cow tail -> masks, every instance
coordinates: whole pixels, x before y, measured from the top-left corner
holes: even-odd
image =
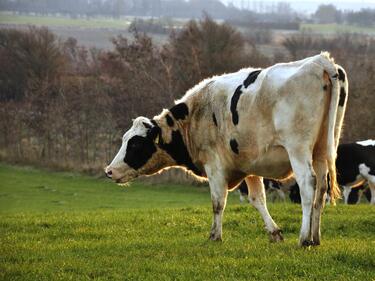
[[[328,163],[330,178],[331,185],[330,194],[332,204],[335,204],[335,199],[340,198],[341,191],[339,188],[336,178],[336,168],[335,166],[336,154],[341,134],[348,95],[348,81],[347,76],[343,68],[339,65],[335,65],[337,70],[337,74],[331,79],[332,85],[332,89],[330,109],[330,114],[333,106],[335,106],[336,112],[336,116],[334,124],[334,136],[332,136],[332,132],[330,130],[328,137],[328,150],[329,148],[328,159],[329,157]],[[331,123],[329,126],[331,130]],[[332,144],[334,141],[334,147]],[[331,122],[331,117],[329,116]]]
[[[335,129],[336,151],[339,144],[339,141],[343,125],[343,121],[346,108],[346,105],[348,97],[348,81],[347,76],[345,71],[341,66],[337,65],[336,65],[339,74],[338,78],[339,82],[339,103],[337,109],[335,128]]]
[[[322,54],[325,59],[325,70],[329,75],[331,83],[331,96],[329,108],[328,121],[327,144],[327,161],[330,180],[330,199],[332,204],[335,205],[335,200],[339,198],[341,193],[337,182],[336,173],[336,164],[335,164],[337,153],[337,149],[343,116],[343,114],[339,116],[338,108],[340,95],[340,84],[336,67],[333,61],[326,52]]]

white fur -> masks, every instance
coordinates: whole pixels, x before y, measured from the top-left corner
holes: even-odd
[[[372,145],[370,146],[375,146],[375,140],[369,139],[367,140],[355,142],[358,144],[364,146],[368,146]]]
[[[145,137],[147,132],[147,131],[143,123],[144,122],[148,124],[153,125],[152,124],[148,118],[140,116],[133,120],[133,125],[130,130],[129,130],[123,135],[122,140],[122,144],[120,149],[110,164],[107,168],[110,167],[110,169],[118,168],[124,165],[124,160],[126,152],[128,142],[131,137],[137,135]]]

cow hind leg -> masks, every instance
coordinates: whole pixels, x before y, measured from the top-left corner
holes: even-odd
[[[315,160],[314,158],[313,164],[314,170],[316,174],[317,183],[316,188],[316,192],[314,204],[313,208],[312,229],[313,241],[313,245],[320,245],[320,239],[321,235],[320,231],[321,219],[321,215],[324,208],[325,203],[327,194],[327,175],[328,169],[326,160]]]
[[[370,204],[375,205],[375,175],[373,175],[373,168],[371,172],[371,170],[370,167],[369,167],[364,164],[360,164],[359,167],[360,173],[364,179],[366,179],[368,183],[371,195],[371,197]]]
[[[258,210],[262,217],[266,228],[270,235],[270,240],[273,242],[278,242],[284,240],[280,229],[274,221],[268,211],[266,204],[266,200],[265,189],[263,183],[262,177],[252,176],[248,176],[245,180],[247,184],[249,193],[248,196],[249,202]]]
[[[349,203],[348,198],[349,200],[349,196],[351,192],[352,188],[351,186],[343,186],[343,191],[344,203],[347,204]]]
[[[292,168],[296,178],[296,180],[300,188],[301,201],[302,209],[302,224],[300,233],[299,244],[302,246],[309,246],[314,245],[312,238],[312,215],[313,205],[315,194],[316,178],[315,173],[312,166],[312,153],[305,151],[302,149],[287,149],[289,156]]]

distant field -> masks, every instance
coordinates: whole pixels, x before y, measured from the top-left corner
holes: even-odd
[[[18,15],[7,12],[0,12],[0,24],[10,24],[31,25],[55,27],[65,27],[88,28],[96,28],[119,29],[127,30],[134,17],[129,17],[117,19],[102,17],[84,19],[78,18],[77,19],[65,17],[47,16]],[[374,34],[375,32],[375,27],[362,27],[354,25],[338,24],[306,24],[302,23],[300,29],[303,30],[310,30],[315,32],[324,33],[349,32],[365,33]],[[187,20],[177,19],[173,19],[173,25],[181,25]]]
[[[327,34],[348,32],[349,33],[358,33],[375,34],[375,27],[362,27],[353,25],[337,24],[301,24],[300,30],[310,30],[317,33],[325,33]]]
[[[269,204],[271,213],[284,231],[285,242],[280,244],[269,244],[261,218],[250,205],[238,203],[238,198],[232,193],[224,218],[224,243],[207,241],[211,220],[210,196],[207,188],[165,185],[147,186],[136,182],[125,188],[117,186],[109,181],[66,173],[54,173],[28,168],[14,167],[0,164],[0,280],[354,280],[375,280],[375,215],[374,206],[366,205],[327,207],[323,219],[323,246],[304,250],[296,246],[301,216],[300,206],[288,203]]]
[[[113,47],[111,39],[119,35],[132,39],[133,35],[128,30],[132,18],[120,19],[100,18],[86,19],[73,19],[65,17],[32,16],[20,15],[13,15],[7,12],[0,12],[0,28],[14,28],[22,30],[27,29],[29,25],[42,26],[46,26],[54,33],[63,39],[73,37],[77,39],[79,44],[88,47],[93,47],[103,49],[112,49]],[[168,38],[168,34],[150,34],[156,44],[164,44]]]
[[[14,15],[8,12],[0,12],[0,28],[15,28],[23,30],[27,29],[29,25],[43,26],[47,26],[51,31],[64,40],[70,37],[74,37],[78,40],[78,44],[88,47],[93,47],[101,49],[112,49],[113,45],[110,40],[119,35],[121,35],[132,40],[133,36],[128,30],[132,17],[117,19],[103,18],[81,19],[75,19],[64,17],[34,16],[18,15]],[[338,32],[357,32],[375,35],[375,28],[362,28],[355,26],[329,24],[325,25],[319,24],[301,24],[301,30],[310,30],[317,33],[332,35]],[[260,45],[259,48],[266,56],[273,56],[275,52],[285,52],[284,48],[277,45]],[[153,38],[155,45],[164,45],[168,40],[169,34],[148,34]],[[285,36],[289,36],[296,32],[277,31],[273,32],[277,42],[283,41]],[[180,25],[184,24],[185,20],[179,19],[173,19],[173,25]]]
[[[58,27],[56,26],[65,27],[93,28],[106,28],[127,29],[131,23],[131,19],[119,19],[101,18],[79,19],[75,19],[66,17],[44,16],[15,15],[5,12],[0,12],[0,24],[21,24],[43,26],[47,26]]]

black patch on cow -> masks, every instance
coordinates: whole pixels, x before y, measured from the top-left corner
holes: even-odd
[[[361,189],[357,188],[352,188],[349,194],[347,202],[349,204],[357,204],[359,200],[359,190]]]
[[[367,189],[365,189],[363,193],[368,201],[371,202],[371,196],[372,198],[371,191],[368,187]]]
[[[136,170],[140,168],[147,163],[147,162],[152,156],[156,152],[156,148],[153,140],[147,137],[137,136],[137,135],[130,138],[127,145],[126,154],[124,160],[124,162],[132,168]]]
[[[212,115],[214,124],[216,125],[214,126],[218,126],[217,120],[215,114],[214,113]]]
[[[245,181],[242,181],[240,185],[239,184],[238,188],[240,192],[243,196],[247,196],[248,194],[248,189],[247,185]]]
[[[173,127],[174,126],[174,122],[172,118],[168,113],[166,116],[166,119],[168,126]]]
[[[290,200],[294,203],[300,204],[301,203],[301,199],[299,187],[297,183],[296,183],[292,186],[291,187],[289,195]]]
[[[346,92],[344,87],[341,87],[340,90],[339,105],[340,106],[344,106],[346,98]]]
[[[175,119],[177,120],[181,120],[185,119],[185,118],[189,113],[188,106],[184,103],[179,103],[170,109],[170,111]]]
[[[172,131],[172,138],[170,143],[165,143],[161,141],[159,144],[160,148],[164,150],[175,160],[177,164],[185,167],[190,170],[195,174],[201,177],[202,173],[193,163],[186,146],[183,140],[181,133],[178,131]]]
[[[153,126],[145,122],[142,122],[145,127],[149,129]]]
[[[242,95],[241,87],[242,89],[242,85],[241,85],[237,87],[231,99],[231,103],[230,108],[232,115],[232,121],[234,125],[237,125],[239,121],[239,116],[237,110],[237,106],[241,93]]]
[[[153,119],[152,118],[151,122],[154,126],[158,126],[157,122]]]
[[[338,79],[344,82],[345,82],[346,77],[345,74],[341,68],[338,68]]]
[[[254,83],[261,71],[262,70],[257,70],[252,72],[248,75],[248,77],[244,80],[243,84],[245,87],[246,89],[250,84]]]
[[[281,189],[280,182],[274,180],[268,179],[263,179],[264,187],[265,185],[265,190],[268,190],[270,188],[275,189],[279,189],[279,190]]]
[[[232,150],[234,153],[239,154],[238,145],[237,141],[235,139],[231,139],[230,141],[230,145]]]
[[[153,142],[155,141],[157,137],[161,138],[161,129],[156,123],[155,121],[155,125],[152,128],[148,130],[147,134],[147,138],[153,141]]]

